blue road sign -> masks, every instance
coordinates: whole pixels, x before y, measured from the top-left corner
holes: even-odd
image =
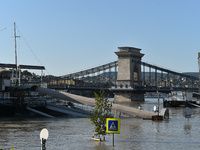
[[[120,133],[120,119],[118,118],[107,118],[107,123],[105,124],[107,124],[106,128],[106,132],[109,133]]]

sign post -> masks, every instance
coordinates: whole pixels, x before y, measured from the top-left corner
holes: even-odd
[[[107,118],[106,123],[106,132],[109,133],[113,133],[113,147],[114,145],[114,133],[119,134],[120,132],[120,119],[118,118]]]

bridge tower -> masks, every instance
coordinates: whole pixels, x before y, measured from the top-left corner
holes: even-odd
[[[109,89],[115,93],[115,101],[119,102],[124,101],[144,101],[144,92],[142,92],[138,90],[137,89],[142,86],[142,78],[141,67],[141,63],[139,63],[144,55],[145,54],[140,53],[141,49],[133,47],[118,47],[119,51],[114,53],[118,56],[118,73],[117,77],[116,86]]]

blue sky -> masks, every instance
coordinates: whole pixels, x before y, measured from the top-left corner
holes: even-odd
[[[22,36],[17,39],[18,53],[18,63],[30,65],[44,65],[46,68],[45,74],[62,75],[79,71],[107,63],[117,60],[117,56],[113,53],[118,51],[118,47],[127,46],[141,48],[144,54],[143,61],[158,65],[170,69],[181,72],[197,72],[198,68],[197,53],[200,52],[200,0],[169,0],[165,1],[157,0],[69,0],[19,0],[15,1],[11,0],[0,0],[0,49],[1,53],[0,58],[0,63],[15,63],[14,54],[13,23],[16,22],[17,28],[17,35]],[[26,41],[30,47],[27,46]]]

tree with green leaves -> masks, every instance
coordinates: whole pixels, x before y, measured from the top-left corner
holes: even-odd
[[[32,73],[27,70],[25,70],[21,73],[23,74],[21,75],[32,76]]]
[[[94,135],[99,137],[99,139],[101,135],[104,136],[106,135],[106,118],[113,118],[113,115],[111,113],[112,104],[108,101],[108,97],[109,95],[105,93],[105,91],[101,89],[98,95],[95,91],[94,95],[95,93],[95,103],[96,105],[93,111],[93,115],[89,116],[90,119],[93,125],[94,123],[95,127],[95,133]]]

